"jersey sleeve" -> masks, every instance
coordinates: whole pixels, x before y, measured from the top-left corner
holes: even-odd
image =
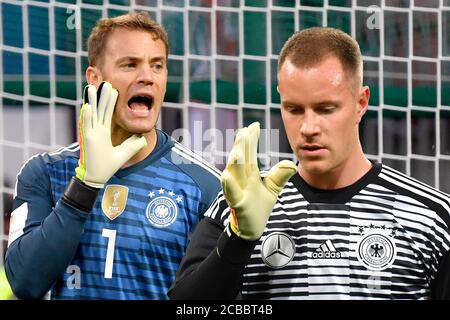
[[[171,299],[234,299],[238,296],[241,285],[241,280],[244,269],[257,242],[243,240],[230,231],[228,227],[224,227],[228,220],[229,208],[221,191],[205,214],[205,218],[198,224],[192,236],[185,255],[180,265],[175,281],[169,290],[168,294]]]
[[[46,293],[61,274],[65,271],[76,251],[86,216],[84,212],[72,207],[61,199],[55,203],[52,197],[50,179],[46,166],[42,158],[38,156],[29,161],[23,168],[17,178],[15,195],[13,201],[13,210],[11,214],[9,240],[5,263],[7,277],[16,296],[22,299],[39,299]]]
[[[448,223],[449,220],[440,218],[450,215],[447,211],[441,209],[441,214],[436,219],[430,229],[431,233],[429,237],[432,241],[432,259],[430,259],[432,273],[431,290],[431,298],[438,300],[450,300],[450,226]]]
[[[439,300],[450,300],[450,251],[447,251],[445,255],[440,260],[436,276],[433,280],[431,286],[431,295],[432,299]]]

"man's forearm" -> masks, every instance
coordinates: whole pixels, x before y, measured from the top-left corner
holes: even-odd
[[[60,199],[54,209],[42,223],[41,225],[35,227],[29,232],[23,235],[12,243],[8,249],[5,262],[8,279],[16,296],[23,299],[39,299],[48,291],[56,280],[66,269],[75,254],[87,215],[82,211],[75,209],[64,201]]]
[[[170,299],[211,299],[215,300],[224,299],[235,299],[240,290],[242,275],[244,269],[256,244],[256,241],[247,241],[242,239],[231,233],[221,233],[217,245],[201,263],[195,265],[201,258],[195,256],[194,250],[201,251],[201,245],[208,241],[202,235],[202,230],[196,230],[195,235],[191,241],[190,245],[186,254],[186,260],[184,264],[181,275],[169,292]],[[192,268],[188,265],[192,263]]]

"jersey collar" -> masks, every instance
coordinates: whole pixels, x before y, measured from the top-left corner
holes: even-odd
[[[326,190],[315,188],[307,184],[304,180],[297,172],[290,180],[309,203],[322,203],[345,204],[369,184],[375,182],[381,170],[382,166],[381,164],[372,162],[373,166],[367,173],[352,185],[342,188],[331,190]]]

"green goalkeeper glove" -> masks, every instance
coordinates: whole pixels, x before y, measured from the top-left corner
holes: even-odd
[[[109,82],[102,82],[97,91],[94,85],[87,85],[84,90],[83,103],[81,110],[79,125],[79,135],[80,157],[76,171],[76,177],[88,186],[96,188],[103,188],[105,184],[113,175],[120,168],[141,149],[147,145],[145,137],[137,135],[132,136],[117,146],[113,146],[111,140],[111,123],[115,105],[118,95],[118,91],[111,86]]]
[[[0,269],[0,300],[8,300],[12,298],[13,298],[13,293],[10,286],[8,281],[6,277],[5,269],[2,266]]]
[[[234,233],[241,238],[252,241],[260,238],[263,233],[272,210],[279,194],[287,182],[297,171],[296,165],[292,161],[284,160],[275,165],[264,179],[261,178],[257,162],[257,145],[260,132],[259,123],[255,122],[248,127],[241,129],[238,133],[226,167],[222,174],[221,179],[222,188],[227,202],[231,209],[230,226]]]

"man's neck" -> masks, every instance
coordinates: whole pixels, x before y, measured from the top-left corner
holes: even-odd
[[[372,168],[372,164],[365,156],[362,151],[338,166],[327,172],[319,174],[310,173],[303,170],[299,162],[298,171],[301,177],[311,186],[318,189],[327,190],[331,190],[343,188],[352,185],[364,176]]]

